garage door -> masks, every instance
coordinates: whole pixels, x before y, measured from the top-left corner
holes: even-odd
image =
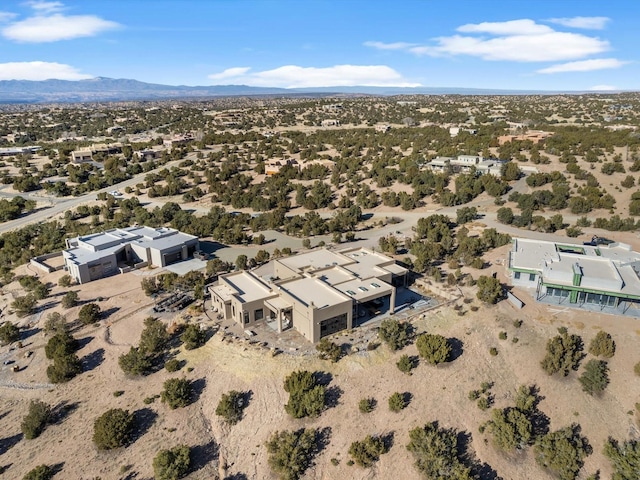
[[[176,262],[181,260],[181,251],[179,251],[174,253],[164,254],[164,265],[169,265]]]

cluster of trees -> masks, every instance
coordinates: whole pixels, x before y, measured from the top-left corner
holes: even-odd
[[[317,373],[307,371],[293,371],[284,381],[284,390],[289,393],[289,400],[284,409],[294,418],[301,418],[309,416],[314,417],[318,416],[324,410],[325,406],[326,387],[319,382]]]
[[[45,356],[54,363],[47,367],[47,376],[52,383],[61,383],[69,381],[77,375],[82,372],[82,366],[80,361],[76,354],[78,347],[78,343],[74,336],[69,332],[67,324],[63,320],[57,322],[56,327],[57,332],[49,339],[45,347]]]
[[[153,367],[162,357],[169,341],[169,336],[165,324],[157,318],[149,317],[144,320],[145,327],[141,334],[138,347],[131,347],[128,353],[120,355],[118,361],[120,367],[127,375],[145,375],[152,371]]]
[[[36,202],[32,200],[27,200],[20,196],[16,196],[10,200],[0,199],[0,222],[4,222],[16,219],[25,212],[29,212],[35,209],[36,205]]]

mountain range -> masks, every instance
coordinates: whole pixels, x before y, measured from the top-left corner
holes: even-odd
[[[355,86],[344,87],[282,88],[258,87],[242,85],[188,86],[176,86],[148,83],[130,79],[115,79],[103,77],[97,77],[92,79],[73,81],[52,79],[43,81],[11,80],[0,81],[0,103],[88,102],[103,101],[151,100],[208,98],[226,96],[254,96],[258,95],[285,96],[308,95],[319,96],[339,94],[403,95],[422,94],[440,95],[445,94],[482,95],[512,95],[561,93],[562,92],[458,88],[418,87],[414,88]]]

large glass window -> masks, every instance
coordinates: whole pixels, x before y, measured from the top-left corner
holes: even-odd
[[[254,313],[254,318],[256,321],[261,320],[264,318],[264,314],[263,309],[256,309]]]

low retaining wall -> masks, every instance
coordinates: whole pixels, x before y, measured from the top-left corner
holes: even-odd
[[[46,264],[46,260],[53,258],[60,257],[62,256],[62,251],[34,257],[30,260],[30,264],[39,269],[47,273],[50,273],[64,268],[64,264],[56,267],[52,267]]]

